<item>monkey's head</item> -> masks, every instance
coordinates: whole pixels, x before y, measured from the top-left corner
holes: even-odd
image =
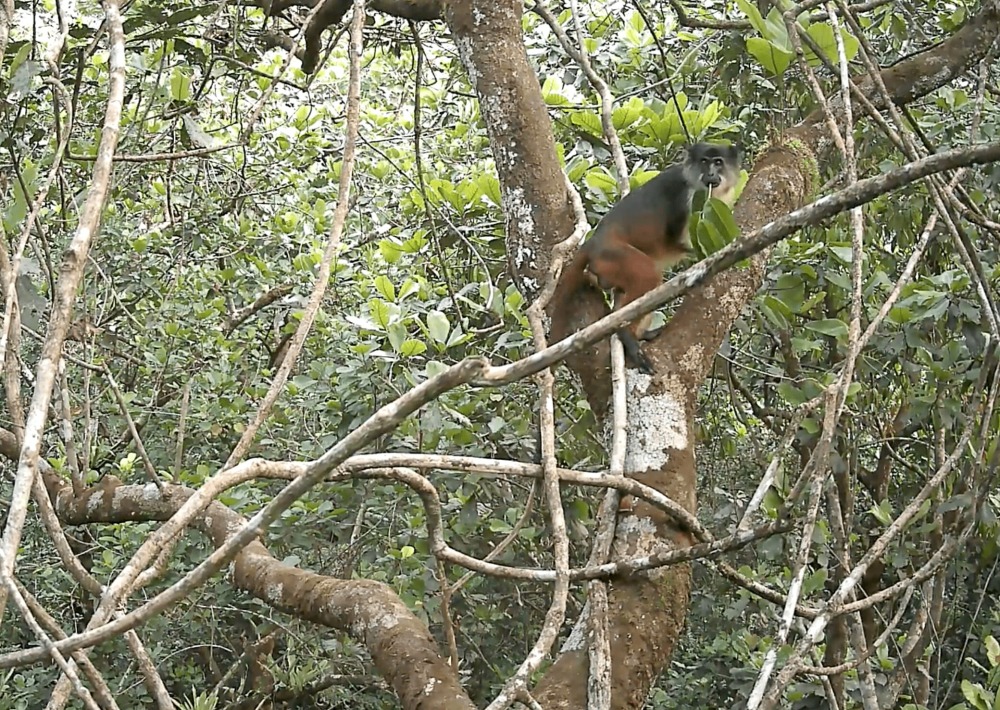
[[[723,145],[711,143],[697,143],[688,148],[684,164],[690,182],[696,185],[696,189],[707,189],[712,196],[731,205],[733,201],[741,167],[741,150],[733,145]]]

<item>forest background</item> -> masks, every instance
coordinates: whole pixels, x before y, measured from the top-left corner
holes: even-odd
[[[489,708],[996,708],[1000,685],[996,474],[1000,458],[998,399],[998,69],[1000,2],[845,0],[530,2],[486,0],[1,1],[0,18],[0,276],[4,399],[0,416],[0,707]],[[594,292],[570,303],[577,334],[548,348],[545,308],[563,261],[617,199],[674,160],[692,139],[740,143],[745,170],[735,210],[707,199],[691,220],[694,255],[669,282],[618,315]],[[665,334],[645,345],[654,376],[626,367],[608,335],[641,312],[659,308]]]

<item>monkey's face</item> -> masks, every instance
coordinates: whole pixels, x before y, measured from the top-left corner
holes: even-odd
[[[697,181],[709,191],[711,195],[730,204],[738,179],[740,167],[740,152],[736,147],[705,143],[697,143],[689,149],[687,160],[689,170],[697,174]]]

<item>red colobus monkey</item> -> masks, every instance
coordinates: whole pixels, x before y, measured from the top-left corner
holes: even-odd
[[[694,193],[708,189],[712,196],[732,206],[741,165],[741,152],[737,147],[708,143],[697,143],[690,147],[682,161],[671,165],[616,204],[600,221],[591,238],[579,248],[573,260],[564,267],[560,281],[553,295],[552,324],[551,330],[554,343],[568,336],[567,327],[573,297],[585,284],[614,292],[614,308],[618,310],[663,283],[663,269],[683,259],[691,249],[688,225]],[[660,331],[646,332],[652,315],[648,314],[618,332],[627,357],[644,372],[652,374],[651,363],[642,351],[638,341],[653,338]]]

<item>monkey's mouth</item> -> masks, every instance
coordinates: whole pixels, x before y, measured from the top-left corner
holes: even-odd
[[[706,186],[712,189],[720,187],[722,181],[718,179],[710,179],[706,181]]]

